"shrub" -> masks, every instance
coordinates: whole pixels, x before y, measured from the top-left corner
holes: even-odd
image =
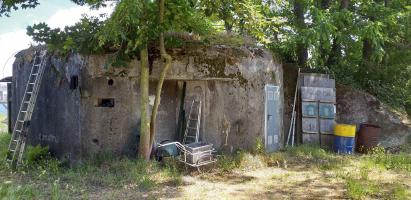
[[[263,141],[262,138],[258,137],[257,139],[256,137],[255,146],[255,152],[259,154],[264,154],[265,152],[265,146]]]
[[[34,147],[32,146],[28,146],[26,153],[26,160],[28,164],[39,164],[46,159],[48,159],[50,158],[49,149],[48,147],[43,147],[39,145],[38,145]]]

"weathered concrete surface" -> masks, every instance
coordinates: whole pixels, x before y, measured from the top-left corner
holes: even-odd
[[[78,90],[70,90],[67,77],[65,76],[78,75],[82,60],[78,57],[74,56],[66,60],[55,57],[47,58],[47,67],[44,74],[43,79],[30,125],[30,129],[28,142],[33,145],[39,144],[48,145],[52,153],[62,158],[66,158],[70,160],[77,160],[81,155],[80,146],[80,128],[79,107],[80,103],[79,98],[80,94]],[[12,112],[12,127],[16,119],[29,75],[32,64],[32,51],[22,51],[16,56],[17,58],[13,66],[12,99],[13,103]]]
[[[385,147],[390,147],[405,144],[411,136],[411,125],[410,120],[394,112],[375,97],[369,94],[351,88],[347,86],[337,85],[337,122],[353,124],[368,123],[374,124],[382,127],[382,136],[380,140],[381,145]]]
[[[50,56],[33,117],[29,141],[32,145],[39,144],[48,145],[56,156],[75,160],[100,152],[111,152],[116,154],[135,155],[137,148],[140,123],[139,108],[139,61],[133,60],[128,67],[111,67],[106,64],[110,55],[98,55],[88,56],[72,55],[65,58]],[[173,57],[172,69],[167,76],[163,88],[157,121],[156,141],[175,140],[181,102],[181,86],[184,81],[187,85],[186,94],[184,98],[186,112],[189,113],[189,106],[193,97],[201,99],[203,103],[202,121],[200,135],[203,140],[214,144],[216,148],[226,147],[231,150],[240,149],[254,149],[257,138],[264,139],[264,120],[265,96],[264,87],[267,83],[282,87],[282,66],[270,53],[262,49],[247,47],[234,48],[221,46],[174,49],[169,52]],[[33,49],[28,49],[19,54],[13,68],[13,97],[14,105],[19,105],[30,72]],[[154,96],[157,79],[161,67],[158,58],[152,61],[150,80],[150,97]],[[78,87],[70,90],[69,85],[72,76],[78,76]],[[114,100],[114,107],[103,107],[100,102],[109,99]],[[18,106],[13,106],[14,120],[18,112]],[[280,115],[282,115],[283,103],[280,101]]]

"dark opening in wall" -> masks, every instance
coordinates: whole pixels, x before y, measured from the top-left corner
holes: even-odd
[[[78,76],[76,75],[72,76],[70,78],[70,84],[69,88],[72,90],[77,89],[78,85]]]
[[[92,142],[97,145],[99,144],[99,140],[97,139],[92,139]]]
[[[100,98],[102,99],[98,99],[97,102],[96,107],[114,107],[115,103],[115,99],[113,98]]]
[[[108,85],[111,86],[114,84],[114,80],[113,79],[109,79],[108,81]]]

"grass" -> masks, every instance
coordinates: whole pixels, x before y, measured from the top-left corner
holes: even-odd
[[[277,190],[279,194],[285,193],[280,197],[292,199],[305,194],[307,198],[318,197],[306,191],[311,183],[320,181],[324,188],[324,184],[340,186],[343,191],[339,197],[354,199],[410,199],[411,184],[404,180],[411,179],[410,167],[411,161],[409,153],[390,154],[378,149],[371,155],[337,155],[316,146],[306,145],[289,148],[275,153],[265,154],[257,140],[257,147],[253,153],[241,150],[237,151],[232,155],[222,155],[218,157],[218,162],[208,171],[204,172],[197,176],[195,171],[185,170],[183,166],[172,159],[165,159],[163,163],[152,162],[115,156],[107,152],[95,155],[81,164],[70,168],[65,162],[54,159],[49,155],[47,148],[38,146],[28,148],[24,159],[31,164],[22,167],[12,175],[4,162],[0,162],[0,199],[70,199],[74,198],[85,199],[93,198],[126,199],[152,198],[169,197],[172,193],[185,191],[184,199],[197,196],[206,198],[216,189],[224,191],[222,188],[238,185],[240,189],[247,185],[258,194],[265,194],[257,189],[267,187],[269,191]],[[6,134],[0,134],[0,157],[4,158],[10,136]],[[190,180],[196,180],[190,183],[185,182],[183,176],[191,175]],[[261,199],[271,198],[273,193],[268,192]],[[201,191],[199,195],[189,192]],[[249,198],[259,198],[250,194]],[[200,186],[189,186],[196,185],[198,180]],[[225,198],[231,200],[232,195]],[[213,184],[222,184],[214,187]],[[266,179],[260,180],[259,176]]]
[[[10,182],[5,182],[7,183],[0,183],[0,199],[38,199],[40,195],[38,190],[32,185],[16,185]]]
[[[375,149],[371,155],[338,155],[331,152],[312,145],[300,145],[300,146],[288,148],[281,152],[277,152],[269,154],[265,154],[258,151],[254,156],[254,160],[247,158],[250,153],[244,152],[238,152],[232,156],[224,156],[219,161],[219,170],[226,173],[230,173],[235,170],[239,170],[244,169],[244,163],[256,166],[261,166],[260,162],[264,161],[266,166],[285,168],[292,166],[298,166],[303,167],[308,171],[319,171],[325,174],[333,174],[334,180],[331,179],[327,181],[333,181],[342,182],[345,188],[347,197],[351,199],[411,199],[411,195],[409,191],[411,191],[410,185],[402,184],[400,180],[385,178],[385,174],[392,175],[408,175],[410,179],[411,154],[404,152],[393,154],[387,153],[382,149]],[[290,173],[274,175],[272,178],[286,182],[292,180],[289,179]],[[249,163],[254,161],[254,165]]]
[[[3,114],[0,114],[0,132],[4,132],[8,131],[8,127],[7,123],[2,123],[7,120],[7,115]]]
[[[161,166],[156,162],[147,162],[143,160],[117,157],[109,153],[104,153],[98,154],[87,160],[85,160],[83,164],[69,168],[64,162],[51,157],[48,152],[48,148],[38,146],[27,148],[25,155],[26,165],[22,166],[12,175],[2,159],[0,163],[0,199],[37,199],[41,198],[62,199],[69,199],[74,196],[86,198],[90,191],[100,188],[110,188],[110,190],[121,190],[125,187],[131,187],[138,193],[152,190],[155,186],[165,183],[176,186],[182,184],[181,174],[174,162],[169,162]],[[0,148],[1,158],[5,157],[7,150],[8,140],[10,139],[9,134],[0,134]]]

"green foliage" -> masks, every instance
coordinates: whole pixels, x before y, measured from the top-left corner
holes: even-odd
[[[376,164],[382,166],[386,169],[395,170],[401,170],[411,172],[411,155],[408,153],[391,154],[382,152],[379,152],[372,155],[371,156],[371,160]]]
[[[10,12],[14,10],[16,10],[20,8],[25,9],[29,8],[33,8],[39,5],[39,0],[4,0],[6,1],[1,1],[0,10],[0,17],[4,16],[2,15],[9,16],[10,16]]]
[[[36,145],[35,147],[31,146],[28,146],[26,151],[25,160],[25,162],[26,160],[28,165],[37,164],[38,164],[45,160],[46,159],[50,158],[49,149],[48,147],[43,147],[40,145]]]
[[[257,136],[255,143],[255,152],[259,154],[264,154],[265,152],[265,145],[262,138],[258,137]]]
[[[142,1],[136,0],[122,0],[116,4],[115,10],[107,20],[101,21],[97,18],[89,17],[85,17],[73,26],[65,27],[64,30],[56,29],[51,29],[44,23],[36,24],[27,28],[28,35],[32,37],[35,42],[46,43],[51,50],[63,55],[73,52],[83,54],[110,53],[111,56],[108,61],[108,65],[117,66],[125,66],[131,60],[136,58],[140,49],[146,46],[153,46],[157,41],[161,31],[170,32],[182,32],[190,34],[197,34],[202,35],[210,33],[212,28],[209,20],[191,6],[188,1],[183,0],[171,1],[166,1],[165,17],[164,24],[159,24],[158,9],[157,1],[146,0]],[[95,0],[85,1],[81,0],[75,2],[81,5],[86,4],[97,7],[104,6],[105,1],[99,0]],[[168,39],[168,43],[179,42],[178,38],[173,40]]]
[[[354,86],[375,95],[388,104],[397,108],[404,109],[411,98],[411,91],[409,87],[403,87],[408,84],[411,76],[410,65],[411,53],[409,49],[411,45],[411,25],[411,9],[409,0],[378,1],[360,0],[346,1],[348,6],[344,8],[341,3],[345,1],[329,1],[329,5],[322,5],[319,1],[305,0],[299,0],[304,11],[305,26],[300,26],[296,21],[293,4],[285,2],[277,4],[278,8],[271,11],[274,16],[284,19],[286,23],[281,26],[275,34],[279,36],[270,43],[271,49],[279,53],[286,62],[297,62],[298,58],[297,52],[298,48],[297,44],[301,43],[305,45],[310,53],[308,60],[308,67],[316,71],[334,74],[338,82]]]
[[[338,169],[342,166],[343,166],[345,161],[349,158],[344,157],[340,157],[329,151],[321,148],[316,145],[304,144],[298,146],[285,148],[288,154],[289,155],[297,158],[302,162],[316,163],[312,166],[314,166],[321,170],[325,170]]]
[[[223,155],[218,158],[218,162],[217,163],[219,170],[221,170],[223,172],[229,172],[241,166],[241,163],[245,156],[246,152],[245,152],[241,150],[237,150],[234,155]]]
[[[394,187],[393,193],[392,194],[390,198],[400,200],[405,200],[410,199],[411,194],[409,190],[403,185],[399,183],[396,183]]]
[[[352,199],[363,199],[368,196],[374,195],[379,192],[377,191],[379,190],[378,185],[372,182],[365,180],[357,179],[350,177],[346,180],[347,191],[348,197],[350,197]]]
[[[217,44],[221,43],[237,45],[247,44],[235,38],[239,35],[255,39],[254,43],[264,45],[279,54],[285,62],[298,62],[303,55],[300,51],[307,51],[308,59],[304,65],[313,71],[333,74],[338,82],[351,85],[368,92],[394,107],[411,113],[411,50],[411,4],[410,0],[357,0],[323,1],[304,0],[286,1],[274,0],[270,1],[254,0],[202,0],[188,1],[184,0],[166,1],[165,19],[163,24],[159,24],[157,1],[145,0],[122,0],[117,3],[114,13],[106,20],[100,21],[95,18],[84,18],[78,23],[63,30],[50,28],[44,23],[36,24],[28,28],[28,33],[35,41],[45,43],[53,50],[62,55],[73,52],[85,54],[100,53],[110,53],[109,66],[124,66],[132,59],[136,58],[139,50],[145,46],[151,47],[156,45],[160,32],[174,32],[205,36],[213,35],[204,39],[205,44]],[[8,0],[3,3],[0,9],[0,14],[7,14],[13,9],[34,7],[38,5],[38,0]],[[105,6],[107,0],[71,0],[80,5],[88,5],[94,8]],[[182,38],[165,38],[169,47],[181,47],[185,43]],[[218,33],[225,31],[233,35],[234,39],[222,38]],[[297,10],[301,10],[301,15],[297,16]]]
[[[100,47],[98,44],[98,39],[96,35],[102,24],[102,22],[97,18],[90,17],[92,18],[83,17],[80,22],[77,22],[74,26],[66,27],[62,31],[58,28],[52,30],[47,24],[43,23],[35,24],[27,28],[27,34],[32,37],[34,41],[48,44],[49,49],[56,52],[61,55],[63,55],[72,52],[84,54],[98,53],[104,51],[102,50],[110,51],[110,49],[104,49],[104,46]]]
[[[290,155],[298,157],[312,158],[319,159],[324,159],[334,155],[332,153],[325,150],[316,145],[304,144],[303,145],[299,145],[294,147],[288,147],[286,150]]]
[[[406,113],[407,113],[410,118],[411,116],[411,97],[406,101],[405,106]]]
[[[38,189],[37,191],[34,186],[30,185],[16,185],[11,182],[0,182],[0,199],[36,199],[40,196],[39,195]]]
[[[6,156],[8,152],[8,147],[11,136],[10,134],[6,133],[0,133],[0,169],[5,168],[6,168],[5,161]]]

